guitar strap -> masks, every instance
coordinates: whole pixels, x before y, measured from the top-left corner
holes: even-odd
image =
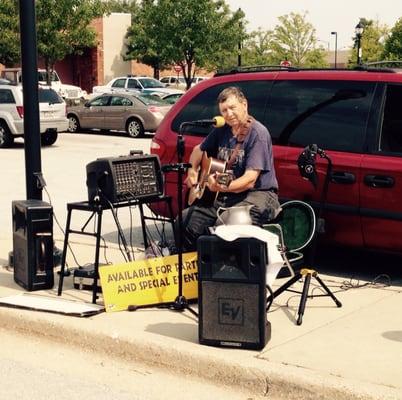
[[[231,170],[234,163],[239,152],[240,148],[242,144],[242,142],[237,142],[237,143],[232,153],[230,158],[227,162],[226,167],[227,170]]]
[[[236,146],[234,148],[230,158],[227,162],[227,169],[232,169],[232,166],[236,160],[236,158],[239,152],[243,142],[245,138],[249,133],[251,129],[251,125],[254,120],[253,116],[249,116],[246,122],[241,129],[241,133],[237,135],[243,139],[240,141],[237,140]]]

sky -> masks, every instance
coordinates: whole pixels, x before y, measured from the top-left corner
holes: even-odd
[[[249,23],[246,27],[247,31],[257,30],[260,26],[263,30],[272,30],[279,22],[278,17],[294,12],[301,13],[308,12],[306,20],[311,23],[316,30],[316,37],[324,47],[334,51],[335,45],[335,35],[331,35],[331,31],[337,32],[337,50],[347,47],[351,47],[355,27],[359,21],[360,17],[368,19],[377,20],[382,24],[386,24],[391,28],[402,15],[402,0],[337,0],[333,1],[321,0],[225,0],[233,12],[241,7]]]

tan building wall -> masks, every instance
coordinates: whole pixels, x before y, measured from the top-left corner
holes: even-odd
[[[338,50],[336,55],[337,61],[336,59],[337,68],[347,68],[348,66],[348,61],[351,56],[353,50],[349,49],[345,49],[347,50]],[[329,64],[330,68],[334,68],[335,66],[335,52],[333,51],[329,51],[326,55],[326,59]]]
[[[103,83],[107,83],[112,79],[119,76],[123,76],[131,73],[131,61],[124,61],[124,56],[127,50],[125,36],[131,24],[131,14],[125,13],[113,13],[108,16],[104,16],[102,19],[103,45]]]

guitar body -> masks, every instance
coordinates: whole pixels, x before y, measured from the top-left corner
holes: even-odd
[[[198,177],[198,184],[189,190],[188,204],[191,205],[197,200],[201,201],[203,205],[212,205],[216,198],[219,192],[213,192],[208,189],[207,184],[209,175],[216,173],[225,173],[226,165],[225,161],[220,160],[207,156],[205,152],[204,152],[202,157],[201,166]]]

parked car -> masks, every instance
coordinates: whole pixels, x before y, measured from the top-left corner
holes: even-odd
[[[161,82],[153,78],[147,77],[138,77],[129,75],[125,77],[120,77],[112,79],[107,85],[101,86],[97,86],[93,87],[93,94],[104,93],[131,93],[135,94],[142,93],[146,93],[161,96],[165,94],[178,93],[183,93],[183,90],[168,88],[164,86]]]
[[[174,94],[169,94],[161,96],[162,99],[170,104],[174,104],[175,103],[180,99],[183,94],[184,93],[172,93]]]
[[[67,84],[63,84],[60,79],[55,69],[51,74],[51,78],[50,80],[52,89],[53,89],[64,99],[68,101],[77,101],[81,98],[85,98],[87,96],[87,92],[83,90],[78,86]],[[22,84],[22,72],[21,68],[5,68],[1,73],[1,77],[7,79],[16,84]],[[38,83],[42,85],[47,85],[47,71],[44,69],[38,69]]]
[[[13,143],[15,137],[24,137],[24,118],[23,96],[22,85],[0,85],[0,148],[10,147]],[[59,132],[67,130],[68,125],[68,121],[66,117],[66,105],[62,98],[51,88],[40,86],[38,92],[39,101],[40,123],[41,141],[43,145],[51,145],[55,143]]]
[[[180,76],[181,77],[173,76],[165,76],[160,79],[160,82],[164,84],[164,85],[168,87],[172,87],[186,89],[187,87],[186,81],[184,77]],[[191,83],[191,87],[200,82],[204,80],[209,79],[208,77],[198,76],[194,76],[192,79]]]
[[[296,162],[303,149],[310,144],[317,144],[332,161],[333,168],[324,207],[325,233],[321,238],[331,243],[336,244],[402,253],[402,133],[402,73],[394,69],[362,68],[358,70],[301,70],[293,68],[260,68],[220,74],[199,84],[183,95],[160,125],[151,143],[151,153],[158,155],[163,165],[177,162],[177,135],[182,122],[210,118],[219,114],[216,99],[221,90],[229,86],[239,86],[248,98],[249,112],[257,119],[267,126],[272,136],[275,165],[279,183],[280,200],[297,199],[307,201],[317,210],[320,204],[327,167],[327,160],[317,155],[316,164],[319,185],[315,189],[309,180],[302,179]],[[183,135],[185,142],[185,162],[189,158],[192,148],[208,134],[209,128],[197,126],[188,129]],[[169,172],[166,176],[166,194],[177,199],[177,175]],[[154,206],[154,211],[162,215],[165,211]]]
[[[147,94],[139,94],[135,95],[114,93],[115,94],[104,94],[96,97],[83,105],[70,107],[68,108],[67,115],[69,122],[69,126],[68,131],[72,133],[76,132],[81,129],[91,129],[114,130],[126,131],[133,138],[142,136],[145,131],[154,132],[157,128],[164,117],[171,107],[171,105],[156,96]]]
[[[209,77],[199,76],[195,76],[192,80],[192,85],[194,85],[203,81],[209,79]]]
[[[186,82],[184,78],[185,77],[179,76],[180,77],[174,76],[165,76],[161,78],[160,81],[165,87],[173,87],[177,89],[178,88],[182,89],[186,89]]]

